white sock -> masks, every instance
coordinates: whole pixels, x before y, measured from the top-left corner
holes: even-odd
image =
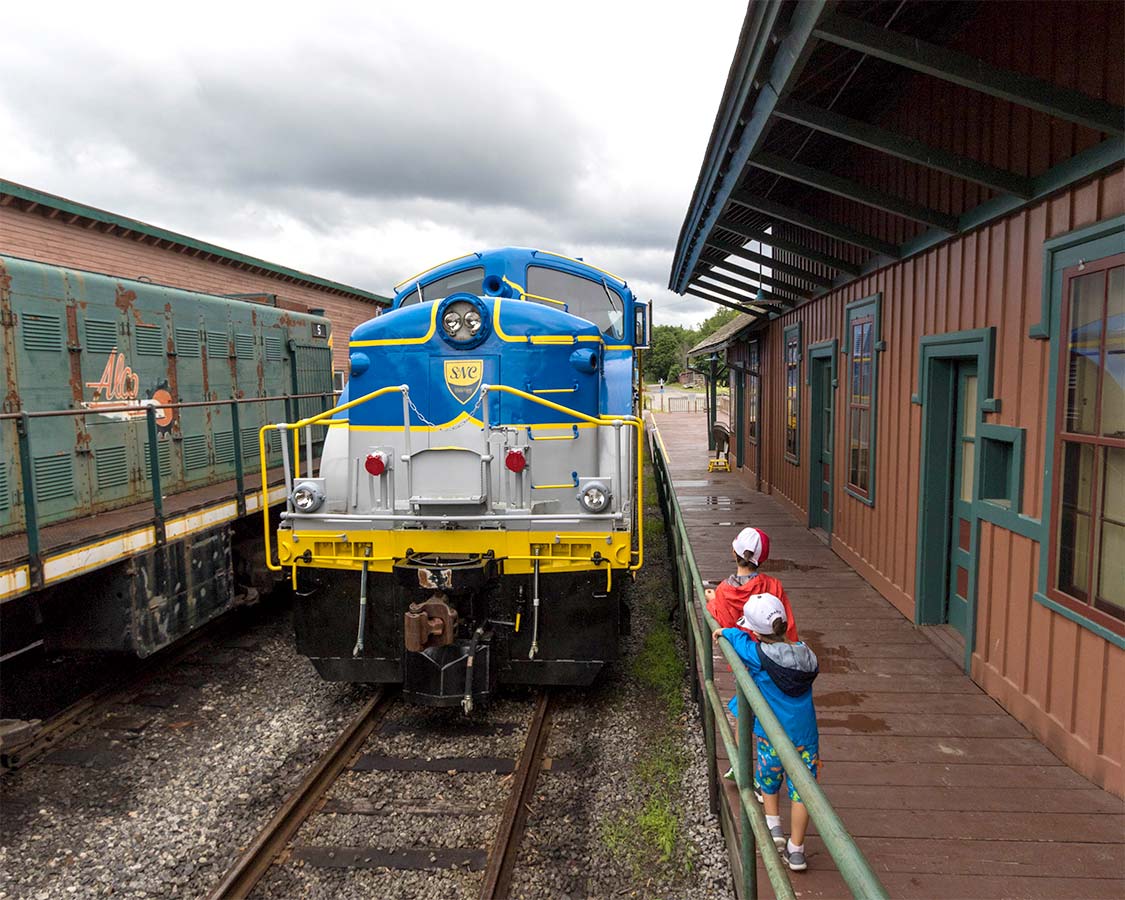
[[[791,854],[794,853],[804,853],[804,844],[799,845],[795,845],[792,840],[788,840],[787,843],[788,852]]]
[[[780,815],[774,816],[766,815],[767,826],[771,829],[775,827],[780,827],[781,823],[781,819]]]

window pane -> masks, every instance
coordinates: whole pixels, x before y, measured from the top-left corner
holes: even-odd
[[[399,308],[421,302],[428,302],[441,299],[454,293],[463,291],[476,295],[483,295],[483,284],[484,272],[483,268],[477,267],[450,274],[421,286],[421,298],[417,289],[403,298]]]
[[[1125,266],[1110,269],[1108,283],[1108,302],[1106,325],[1105,370],[1103,376],[1101,400],[1101,434],[1121,438],[1125,437]]]
[[[1119,617],[1125,618],[1125,449],[1108,447],[1104,449],[1105,467],[1102,474],[1103,495],[1097,605],[1103,610]]]
[[[1091,548],[1092,485],[1094,469],[1095,448],[1091,445],[1063,442],[1062,466],[1057,555],[1057,587],[1085,601],[1088,589],[1088,570]]]
[[[961,482],[960,495],[962,501],[971,502],[973,495],[973,480],[975,469],[975,443],[971,441],[961,441],[962,456],[961,467]]]
[[[1065,337],[1067,341],[1066,430],[1075,433],[1092,434],[1095,428],[1095,407],[1098,378],[1100,371],[1100,352],[1104,295],[1106,284],[1106,273],[1101,271],[1072,279],[1070,314]]]
[[[965,377],[964,388],[962,434],[970,437],[975,436],[978,408],[978,379],[975,375]]]
[[[1121,618],[1125,618],[1125,525],[1107,522],[1102,525],[1101,549],[1100,556],[1101,560],[1097,601],[1097,606],[1104,611]]]
[[[600,282],[542,266],[530,266],[527,272],[527,293],[566,303],[566,311],[593,323],[607,336],[618,339],[623,336],[623,300],[617,292]],[[546,304],[561,309],[557,304]]]

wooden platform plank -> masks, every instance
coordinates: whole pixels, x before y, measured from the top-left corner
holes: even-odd
[[[782,581],[794,609],[799,632],[822,660],[814,691],[821,731],[822,781],[825,792],[892,895],[905,898],[960,897],[1125,897],[1125,802],[1097,788],[1053,756],[916,627],[792,515],[789,505],[756,490],[738,473],[706,473],[706,421],[702,414],[667,414],[658,418],[689,535],[703,578],[719,582],[732,572],[729,539],[750,523],[770,533],[772,558],[764,569]],[[814,828],[808,842],[810,870],[791,877],[801,899],[849,895]],[[738,832],[737,797],[733,782],[722,781],[724,820],[729,835]],[[734,676],[717,648],[713,652],[716,687],[724,698],[734,694]],[[723,771],[728,766],[721,740],[715,750]],[[770,892],[759,860],[763,897]],[[782,802],[783,821],[788,828],[788,802]]]

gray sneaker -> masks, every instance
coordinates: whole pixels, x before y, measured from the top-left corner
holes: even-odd
[[[787,844],[787,842],[780,825],[774,826],[769,830],[778,851],[783,851]]]
[[[790,869],[794,871],[803,871],[807,869],[807,864],[805,854],[799,851],[789,851],[786,849],[784,855]]]

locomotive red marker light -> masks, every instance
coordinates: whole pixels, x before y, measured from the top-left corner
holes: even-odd
[[[514,449],[508,451],[505,457],[505,466],[511,471],[518,474],[526,468],[527,462],[526,457],[523,451]]]
[[[386,458],[384,454],[378,453],[367,455],[364,465],[367,472],[373,476],[380,476],[386,471]]]

